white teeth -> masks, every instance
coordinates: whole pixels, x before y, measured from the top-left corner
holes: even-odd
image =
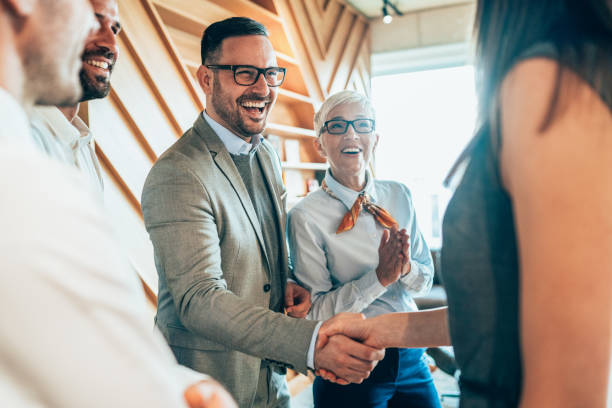
[[[85,61],[87,64],[98,67],[103,69],[107,69],[109,68],[109,64],[105,62],[93,60],[89,60]]]
[[[245,101],[240,104],[244,107],[249,108],[264,108],[266,104],[265,102],[246,101]]]
[[[341,151],[344,153],[358,153],[362,150],[361,149],[354,147],[349,147],[351,148],[346,148]]]

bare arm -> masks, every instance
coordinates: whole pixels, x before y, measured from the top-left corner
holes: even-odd
[[[390,313],[363,320],[352,318],[337,321],[334,330],[325,334],[330,335],[341,333],[364,342],[366,344],[376,348],[388,348],[392,347],[403,348],[412,348],[446,346],[451,345],[448,323],[447,307],[443,307],[429,310],[410,312]],[[348,314],[339,314],[343,316]]]
[[[563,72],[560,106],[551,125],[544,131],[539,131],[553,92],[557,65],[550,60],[536,59],[519,64],[505,79],[501,94],[503,147],[501,154],[501,165],[504,183],[512,198],[520,253],[520,298],[521,342],[524,367],[523,408],[547,406],[563,407],[588,406],[605,406],[609,374],[612,326],[612,119],[608,109],[590,87],[572,73]]]

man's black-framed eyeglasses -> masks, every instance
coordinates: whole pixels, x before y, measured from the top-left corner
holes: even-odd
[[[260,75],[263,74],[265,80],[268,86],[273,87],[279,86],[283,83],[285,76],[286,68],[278,67],[259,68],[249,65],[206,65],[207,68],[221,70],[229,70],[233,71],[234,80],[238,85],[247,86],[255,84],[258,80]]]
[[[363,133],[361,134],[369,133],[375,130],[375,120],[371,119],[357,119],[350,121],[345,120],[341,119],[333,119],[325,122],[323,128],[321,129],[321,133],[326,130],[329,134],[336,135],[343,134],[347,132],[349,124],[352,126],[356,133]]]

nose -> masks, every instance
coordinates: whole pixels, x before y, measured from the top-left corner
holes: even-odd
[[[96,33],[94,39],[94,44],[100,48],[104,48],[115,56],[113,57],[116,58],[118,51],[117,37],[110,24],[106,23],[101,23]]]
[[[255,84],[252,85],[252,89],[258,94],[262,96],[267,96],[270,92],[270,88],[265,80],[264,75],[260,74]]]
[[[355,130],[352,123],[350,124],[349,124],[345,133],[344,136],[345,139],[351,139],[355,140],[359,139],[359,135],[358,134]]]

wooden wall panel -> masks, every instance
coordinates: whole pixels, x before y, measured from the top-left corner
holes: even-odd
[[[144,77],[139,65],[134,59],[133,54],[123,51],[119,57],[112,76],[112,92],[111,97],[116,98],[125,108],[122,113],[131,116],[135,123],[139,132],[144,135],[152,150],[159,156],[176,138],[181,132],[180,124],[171,117],[164,113],[168,108],[164,100],[156,95],[150,88],[150,80]],[[120,38],[119,45],[121,50],[125,50],[124,43]],[[157,113],[152,116],[152,112]]]
[[[124,28],[124,35],[131,45],[130,51],[138,60],[142,61],[140,71],[152,80],[150,85],[160,99],[166,101],[169,110],[164,113],[180,124],[182,130],[188,129],[192,124],[203,103],[197,95],[194,84],[175,52],[168,44],[172,44],[165,35],[165,29],[148,0],[131,0],[119,2],[119,9]]]
[[[97,144],[118,171],[119,175],[129,188],[133,195],[139,200],[141,196],[144,181],[152,165],[151,159],[142,148],[127,121],[110,98],[90,103],[89,112],[91,129],[95,132]]]
[[[112,224],[121,246],[124,252],[122,255],[126,257],[136,274],[140,276],[147,286],[153,290],[153,293],[157,293],[157,285],[158,279],[154,263],[153,249],[151,245],[146,231],[143,226],[142,218],[138,212],[125,200],[125,196],[115,177],[104,167],[105,197],[105,204],[107,209],[111,215]]]
[[[275,6],[283,20],[287,35],[295,51],[296,57],[303,69],[303,76],[311,97],[320,101],[324,100],[328,95],[347,88],[350,84],[360,82],[364,85],[358,89],[370,95],[370,75],[369,64],[358,70],[361,59],[369,57],[369,44],[370,40],[369,23],[344,3],[336,0],[323,1],[301,0],[274,0]],[[358,82],[355,74],[361,78]]]

